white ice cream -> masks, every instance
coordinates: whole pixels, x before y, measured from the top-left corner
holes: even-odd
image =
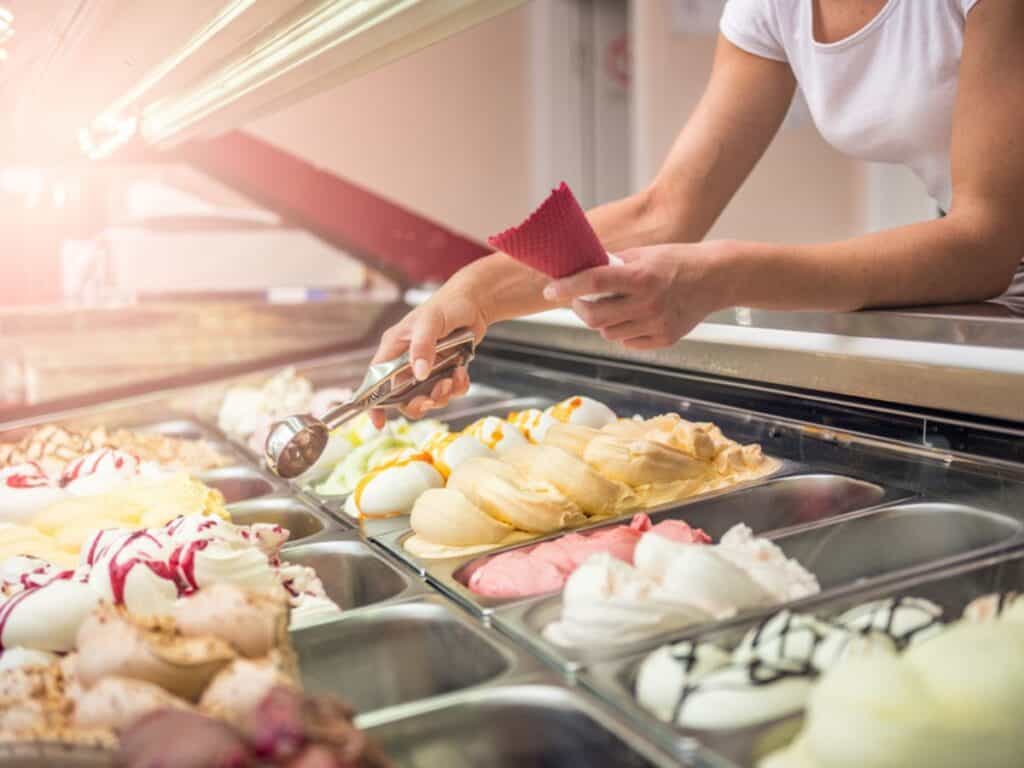
[[[24,591],[7,599],[0,607],[0,648],[20,648],[59,653],[73,650],[78,629],[82,622],[100,602],[102,596],[87,584],[70,580],[55,580],[42,587]]]
[[[678,626],[728,617],[737,611],[803,597],[818,591],[816,578],[768,542],[748,536],[749,530],[740,525],[728,531],[720,545],[678,544],[650,531],[642,536],[634,553],[634,567],[605,555],[594,555],[570,576],[562,596],[562,618],[546,627],[544,635],[557,644],[586,647],[626,643]]]
[[[0,469],[0,521],[12,523],[20,523],[28,520],[37,512],[64,498],[67,493],[53,482],[37,464],[28,463]]]
[[[347,501],[344,511],[354,518],[386,518],[409,514],[417,498],[428,489],[444,487],[444,479],[435,467],[427,461],[412,460],[381,469],[362,481]]]
[[[110,492],[130,481],[140,478],[156,480],[172,476],[174,472],[165,472],[154,462],[143,462],[130,453],[113,449],[100,449],[72,461],[67,464],[60,478],[60,484],[69,495],[76,496],[92,496]]]

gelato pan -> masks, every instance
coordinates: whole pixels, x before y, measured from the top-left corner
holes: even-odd
[[[505,421],[527,440],[508,439],[508,427],[498,430],[499,421],[492,418],[473,425],[475,435],[489,436],[485,447],[498,455],[494,458],[481,456],[470,457],[450,471],[444,493],[431,492],[416,497],[409,520],[413,533],[402,544],[415,557],[434,559],[464,556],[643,508],[655,506],[767,475],[779,465],[763,455],[758,445],[742,446],[726,438],[714,424],[687,422],[674,413],[648,419],[618,419],[608,406],[585,397],[572,397],[544,410],[512,412]]]

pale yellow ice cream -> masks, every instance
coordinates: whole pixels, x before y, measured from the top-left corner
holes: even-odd
[[[517,529],[540,534],[553,532],[584,523],[586,517],[581,508],[550,484],[526,476],[510,464],[495,459],[475,458],[460,465],[449,477],[447,488],[459,492],[488,515]]]
[[[594,438],[602,434],[601,430],[588,427],[557,423],[551,426],[546,432],[543,444],[557,447],[578,458],[582,459],[587,446]]]
[[[772,473],[779,464],[763,456],[758,445],[743,446],[725,437],[715,424],[688,422],[675,413],[647,419],[616,419],[606,405],[580,397],[565,400],[544,411],[533,410],[510,414],[508,421],[529,437],[530,443],[499,451],[499,457],[484,457],[462,452],[444,490],[427,491],[415,505],[411,524],[415,534],[404,542],[408,551],[420,557],[452,557],[479,552],[519,540],[686,498]],[[494,447],[502,445],[494,419],[477,422],[478,431],[494,436]],[[449,451],[464,436],[449,435],[436,445]],[[431,456],[448,471],[450,462],[439,462],[435,450]]]
[[[606,478],[583,460],[560,448],[546,443],[521,447],[507,454],[506,460],[526,476],[550,484],[574,502],[589,516],[609,516],[624,512],[637,503],[629,487],[624,484]]]
[[[431,558],[443,558],[480,552],[527,538],[528,534],[490,516],[457,491],[445,488],[428,490],[416,501],[410,516],[410,522],[414,535],[405,541],[405,546],[408,551],[420,557]]]
[[[17,555],[26,555],[69,566],[76,565],[80,548],[93,531],[109,528],[151,528],[161,526],[178,517],[211,515],[224,519],[230,519],[222,493],[181,473],[158,479],[142,479],[131,481],[109,493],[85,497],[72,497],[58,502],[40,511],[25,525],[0,525],[0,560]]]

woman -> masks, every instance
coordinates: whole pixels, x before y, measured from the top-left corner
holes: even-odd
[[[559,306],[571,307],[589,327],[633,350],[672,345],[711,312],[733,306],[788,310],[850,311],[862,308],[978,301],[1004,294],[1018,276],[1018,291],[1024,286],[1024,134],[1024,2],[1020,0],[729,0],[724,11],[711,79],[655,180],[640,193],[596,208],[587,215],[607,249],[621,257],[625,265],[595,268],[555,282],[502,254],[492,254],[460,270],[433,297],[385,333],[376,358],[385,360],[409,348],[418,377],[427,375],[435,340],[458,327],[470,327],[481,337],[490,323]],[[701,240],[765,151],[785,116],[798,83],[821,134],[840,151],[865,160],[905,164],[917,174],[946,216],[933,220],[837,242],[798,246],[769,243]],[[469,376],[462,369],[408,406],[408,414],[416,417],[466,391]],[[617,298],[591,303],[579,299],[593,293],[615,293]]]

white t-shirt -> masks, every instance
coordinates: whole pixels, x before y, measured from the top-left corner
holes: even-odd
[[[814,40],[812,0],[728,0],[720,23],[721,33],[732,43],[751,54],[788,62],[803,92],[817,128],[828,142],[846,154],[868,161],[901,164],[910,168],[924,183],[930,195],[945,210],[949,210],[952,198],[950,154],[952,121],[966,16],[978,0],[889,0],[875,18],[849,37],[827,45]]]

